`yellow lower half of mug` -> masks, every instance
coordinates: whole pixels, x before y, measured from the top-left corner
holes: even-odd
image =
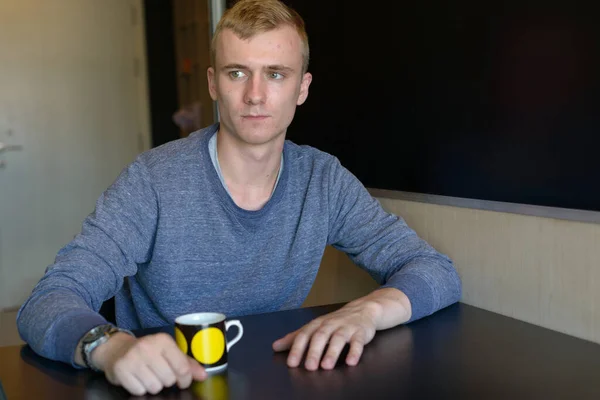
[[[176,326],[175,331],[175,337],[177,344],[181,351],[187,354],[190,349],[193,357],[200,363],[204,365],[210,365],[215,363],[221,359],[225,351],[225,338],[223,333],[220,329],[213,327],[205,328],[197,331],[191,339],[191,343],[189,343],[184,334]]]

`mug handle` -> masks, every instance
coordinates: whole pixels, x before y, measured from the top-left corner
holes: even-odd
[[[238,329],[238,333],[234,339],[227,343],[227,351],[229,352],[230,348],[240,340],[243,335],[244,330],[242,325],[239,320],[231,320],[225,322],[225,328],[227,332],[229,328],[229,327],[233,325],[237,327]]]

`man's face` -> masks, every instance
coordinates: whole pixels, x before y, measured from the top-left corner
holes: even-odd
[[[299,34],[291,27],[285,26],[275,30],[258,34],[248,40],[242,40],[228,29],[222,31],[216,44],[215,67],[208,70],[209,89],[212,99],[218,101],[221,126],[226,132],[245,143],[257,145],[270,142],[284,135],[293,118],[297,106],[305,102],[312,76],[308,73],[302,74],[302,44]]]

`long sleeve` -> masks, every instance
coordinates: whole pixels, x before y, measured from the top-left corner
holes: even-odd
[[[461,281],[450,259],[437,251],[407,226],[403,219],[384,210],[376,199],[372,197],[356,177],[346,169],[335,159],[331,167],[329,177],[329,200],[330,214],[328,243],[347,254],[355,264],[366,270],[382,287],[394,287],[405,293],[411,302],[412,312],[411,321],[421,318],[458,301],[461,296]]]
[[[123,171],[114,183],[99,198],[94,212],[83,221],[82,232],[58,252],[54,264],[47,268],[45,274],[20,309],[17,318],[17,324],[21,337],[39,354],[48,358],[74,364],[74,351],[81,337],[93,327],[107,322],[97,313],[103,302],[114,296],[123,284],[124,278],[135,274],[139,264],[147,262],[150,258],[156,227],[158,198],[151,185],[147,170],[141,162],[136,161]]]

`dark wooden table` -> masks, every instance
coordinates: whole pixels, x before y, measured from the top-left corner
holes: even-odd
[[[303,309],[243,317],[244,337],[231,351],[228,371],[184,391],[169,389],[149,398],[192,399],[381,399],[600,399],[600,345],[582,340],[463,304],[456,304],[420,321],[378,333],[372,343],[368,345],[358,366],[351,368],[340,364],[334,370],[310,372],[303,369],[289,369],[286,365],[286,355],[273,353],[270,343],[321,314],[337,309],[340,305]],[[130,397],[123,389],[111,386],[101,374],[75,370],[67,365],[43,359],[26,346],[0,347],[0,377],[7,399],[121,399]],[[159,331],[155,329],[142,332],[153,333]],[[165,328],[161,331],[172,332],[172,328]]]

